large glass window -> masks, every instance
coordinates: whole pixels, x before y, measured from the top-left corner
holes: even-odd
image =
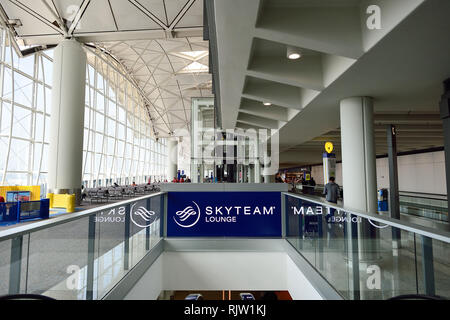
[[[90,187],[114,183],[123,183],[128,182],[145,183],[150,176],[153,181],[166,179],[167,166],[166,140],[155,138],[142,96],[136,88],[123,74],[119,65],[105,54],[87,51],[88,61],[86,79],[86,98],[84,130],[83,165],[83,183]],[[49,134],[49,128],[51,112],[51,98],[53,63],[53,51],[49,50],[23,58],[18,57],[13,48],[9,46],[9,33],[0,28],[0,151],[0,185],[47,185]]]
[[[9,34],[0,28],[0,165],[0,185],[45,185],[47,177],[47,161],[49,137],[49,123],[50,115],[52,60],[48,52],[43,52],[22,58],[17,55],[14,49],[10,45]]]

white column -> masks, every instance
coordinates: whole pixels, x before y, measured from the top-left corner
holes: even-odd
[[[195,160],[191,160],[193,161],[193,164],[190,166],[192,167],[191,172],[191,177],[192,183],[199,183],[198,173],[200,168],[200,166]]]
[[[255,167],[254,165],[250,165],[248,171],[249,169],[249,173],[248,177],[249,179],[249,183],[255,183]]]
[[[178,141],[175,139],[169,139],[168,144],[168,180],[171,181],[176,177],[177,177],[178,169]]]
[[[86,64],[86,54],[80,44],[74,40],[63,40],[54,51],[52,102],[52,111],[50,123],[49,170],[48,175],[50,192],[62,194],[76,194],[78,204],[81,200],[82,169],[85,102]]]
[[[255,167],[254,171],[255,175],[254,174],[255,179],[254,182],[257,183],[261,183],[261,171],[260,152],[260,142],[258,137],[257,136],[255,143],[255,154],[256,152],[255,159]]]
[[[269,183],[275,183],[275,176],[273,175],[264,175],[264,183],[268,184]]]
[[[323,158],[323,178],[324,184],[328,183],[330,178],[333,177],[337,178],[336,177],[336,158],[335,154],[332,154],[324,153]]]
[[[376,168],[376,159],[374,139],[373,116],[373,99],[366,97],[353,97],[341,101],[341,131],[342,153],[342,162],[344,197],[344,205],[346,209],[373,213],[377,213],[377,191]],[[376,256],[377,246],[378,229],[373,228],[367,220],[363,219],[358,225],[358,231],[360,258],[362,260],[372,260]]]
[[[200,167],[199,171],[200,173],[200,179],[199,183],[203,183],[204,181],[205,175],[204,170],[205,172],[204,168],[204,164],[201,164]]]
[[[270,173],[269,167],[271,162],[271,158],[267,155],[269,154],[265,154],[263,155],[264,159],[264,167],[262,171],[262,174],[264,178],[264,182],[265,184],[274,183],[275,181],[275,176],[271,174]]]

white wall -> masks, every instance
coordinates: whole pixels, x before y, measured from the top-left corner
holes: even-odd
[[[191,252],[187,253],[171,252],[166,252],[164,255],[164,281],[165,289],[173,291],[180,290],[203,290],[207,291],[224,290],[287,290],[286,276],[280,276],[286,274],[286,256],[284,253],[248,252]]]
[[[322,298],[285,252],[164,252],[124,299],[147,300],[156,299],[161,291],[193,290],[206,291],[228,290],[259,291],[289,291],[294,299],[305,300],[317,300]]]
[[[446,194],[447,191],[446,184],[445,156],[443,151],[436,152],[412,155],[398,157],[398,164],[399,186],[400,191],[423,192],[427,193]],[[387,158],[377,159],[377,179],[379,188],[389,188],[389,175],[388,160]]]
[[[312,167],[311,173],[317,184],[324,184],[328,183],[328,181],[324,182],[323,169],[323,165],[318,165],[320,166],[316,166]],[[336,183],[342,186],[342,164],[337,162],[336,167]]]
[[[303,274],[291,259],[290,257],[286,256],[287,259],[286,264],[287,271],[286,273],[288,290],[291,296],[295,300],[323,300],[322,298]]]
[[[435,152],[411,155],[403,156],[398,156],[398,164],[399,186],[400,191],[422,192],[427,193],[446,194],[447,190],[446,187],[445,156],[443,151]],[[377,159],[377,182],[378,188],[389,188],[389,171],[387,158]],[[323,184],[323,166],[314,166],[312,169],[312,175],[318,184]],[[342,186],[342,165],[339,163],[336,168],[337,172],[336,182]]]
[[[161,292],[164,291],[163,280],[163,256],[160,256],[147,271],[143,276],[133,288],[127,295],[124,300],[157,300]]]

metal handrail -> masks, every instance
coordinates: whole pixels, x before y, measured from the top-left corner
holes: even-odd
[[[424,192],[417,192],[401,190],[399,192],[400,196],[407,196],[409,195],[404,195],[405,193],[409,194],[413,194],[415,197],[427,199],[436,200],[441,200],[446,201],[447,199],[447,195],[445,194],[428,193]],[[325,185],[321,184],[315,184],[314,188],[320,190],[324,189]],[[297,186],[303,186],[301,183],[298,183]],[[343,186],[339,186],[341,190],[343,190]],[[389,190],[391,188],[387,187],[382,189],[388,189]],[[312,186],[306,185],[305,184],[306,187],[310,187]],[[433,199],[432,196],[436,196]],[[439,198],[436,197],[441,197]]]
[[[41,230],[50,228],[59,225],[82,219],[106,210],[138,201],[159,196],[166,194],[166,192],[159,192],[154,194],[148,195],[114,203],[104,206],[94,208],[64,216],[58,217],[53,219],[45,220],[11,229],[3,231],[0,231],[0,242],[11,239]]]
[[[450,232],[443,231],[421,226],[416,224],[390,218],[367,212],[356,211],[335,205],[325,201],[301,195],[283,192],[282,194],[338,210],[347,212],[356,216],[378,222],[397,228],[422,235],[434,239],[448,243],[450,243]],[[88,217],[102,211],[107,210],[122,205],[124,205],[138,201],[163,195],[168,192],[160,192],[154,194],[127,200],[103,206],[72,214],[38,222],[3,231],[0,231],[0,241],[3,241],[15,238],[19,236],[67,223]]]
[[[344,208],[328,202],[324,200],[320,200],[306,196],[289,193],[284,193],[282,194],[292,197],[296,198],[323,206],[346,212],[369,220],[374,221],[388,225],[392,227],[422,235],[427,237],[441,241],[446,243],[450,243],[450,232],[443,231],[421,226],[413,223],[406,222],[388,217],[378,215],[373,213],[358,211],[351,209]]]
[[[46,296],[35,294],[17,294],[15,295],[10,295],[2,296],[0,297],[0,301],[4,301],[23,300],[28,300],[47,301],[56,301],[56,299]]]
[[[433,200],[440,201],[447,201],[447,195],[436,194],[419,192],[403,191],[399,191],[399,196],[402,197],[413,197],[423,199]]]

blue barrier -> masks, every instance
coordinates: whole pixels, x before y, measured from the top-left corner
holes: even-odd
[[[0,203],[0,222],[19,223],[22,221],[37,219],[49,219],[49,199],[43,199],[39,201],[4,203]]]

